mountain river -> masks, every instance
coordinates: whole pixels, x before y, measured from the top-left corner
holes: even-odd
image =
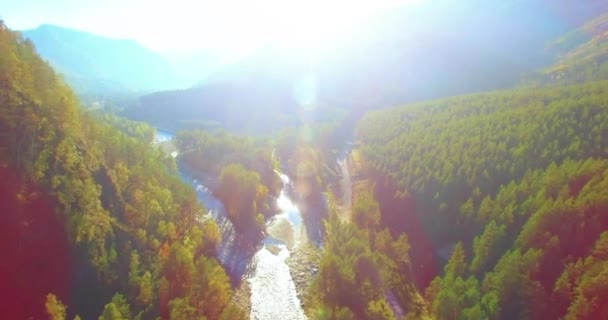
[[[212,195],[211,191],[200,182],[190,177],[180,167],[180,174],[183,180],[191,185],[195,190],[199,201],[209,210],[208,216],[214,219],[220,228],[222,234],[217,257],[232,276],[242,277],[242,281],[248,281],[251,289],[251,311],[250,318],[254,320],[307,319],[297,296],[295,285],[285,260],[290,256],[290,245],[282,241],[269,236],[262,240],[260,249],[252,256],[240,248],[234,229],[230,220],[226,217],[223,204]],[[279,196],[276,200],[280,212],[267,223],[267,229],[273,228],[280,225],[282,229],[289,228],[288,233],[293,235],[293,245],[297,245],[301,239],[302,219],[300,211],[289,196],[289,190],[292,186],[290,179],[284,174],[277,172],[282,182],[282,189]],[[161,142],[173,138],[169,132],[158,130],[156,142]]]

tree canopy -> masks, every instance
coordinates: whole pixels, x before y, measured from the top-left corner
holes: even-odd
[[[169,318],[177,308],[189,310],[197,318],[217,318],[226,310],[236,319],[243,318],[230,303],[232,292],[228,277],[215,258],[215,247],[217,243],[217,227],[213,221],[200,219],[203,209],[198,203],[193,190],[180,181],[174,161],[150,144],[150,135],[145,126],[89,115],[80,108],[72,92],[44,61],[36,53],[32,43],[0,23],[0,147],[0,169],[15,172],[18,177],[2,197],[8,199],[18,198],[23,203],[34,203],[36,197],[28,197],[24,190],[32,190],[51,199],[52,210],[64,227],[63,235],[68,243],[68,249],[80,276],[74,278],[69,300],[63,290],[59,299],[54,294],[46,297],[46,310],[52,319],[72,318],[76,313],[88,319],[116,319]],[[19,205],[21,225],[27,226],[43,216],[34,206]],[[45,307],[45,296],[41,296],[36,308]],[[118,125],[131,136],[126,135],[112,125]],[[25,232],[22,239],[29,239],[33,236]],[[21,240],[15,238],[11,245],[17,245]],[[20,264],[19,259],[7,263]],[[51,269],[40,272],[55,272]]]

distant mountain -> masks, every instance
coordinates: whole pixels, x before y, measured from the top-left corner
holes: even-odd
[[[207,129],[221,127],[235,131],[251,133],[268,133],[286,126],[330,117],[334,109],[323,108],[323,112],[314,112],[317,108],[326,107],[321,100],[316,99],[317,91],[313,78],[307,77],[305,65],[291,60],[286,60],[276,54],[275,48],[266,48],[242,61],[225,67],[213,73],[199,85],[188,89],[164,91],[148,94],[141,97],[139,106],[126,110],[124,115],[130,118],[149,122],[159,126],[173,130],[199,128]]]
[[[548,50],[555,58],[555,63],[550,67],[543,70],[537,78],[538,82],[545,84],[553,84],[580,83],[593,80],[608,80],[608,12],[550,43]]]
[[[608,10],[608,3],[594,0],[570,1],[563,0],[473,1],[464,2],[444,0],[427,5],[391,11],[350,31],[350,36],[337,39],[327,47],[311,55],[295,50],[287,52],[279,46],[269,46],[237,63],[226,66],[205,79],[199,87],[183,91],[161,92],[141,98],[141,107],[128,114],[141,120],[154,121],[161,119],[164,125],[178,128],[186,124],[206,123],[210,120],[220,124],[231,123],[238,126],[260,127],[255,122],[262,112],[280,120],[285,116],[302,120],[301,110],[329,106],[351,110],[354,118],[370,109],[428,99],[512,87],[518,84],[524,76],[551,64],[554,55],[546,50],[547,43]]]
[[[36,29],[23,31],[22,34],[33,42],[40,55],[49,62],[59,73],[63,74],[68,83],[81,95],[102,95],[129,92],[153,91],[180,87],[182,85],[170,65],[163,57],[132,40],[112,39],[72,29],[51,25],[42,25]]]
[[[183,90],[167,91],[145,95],[140,98],[140,105],[126,110],[124,115],[132,119],[144,120],[158,126],[176,131],[182,129],[200,128],[209,129],[222,127],[235,131],[251,133],[268,133],[283,126],[296,123],[296,104],[286,85],[279,86],[262,84],[252,86],[236,83],[206,85]]]
[[[236,55],[233,53],[212,49],[203,49],[198,51],[186,52],[164,52],[163,55],[169,62],[186,87],[189,87],[205,83],[207,79],[221,69],[243,58],[241,55]]]
[[[357,36],[333,46],[339,49],[329,54],[317,68],[324,91],[320,94],[331,105],[346,103],[354,104],[364,108],[389,106],[409,102],[510,87],[518,83],[523,76],[551,63],[552,55],[545,50],[546,43],[582,24],[608,9],[608,2],[593,0],[570,1],[566,0],[533,0],[461,1],[441,0],[416,9],[406,9],[391,12],[358,30]]]

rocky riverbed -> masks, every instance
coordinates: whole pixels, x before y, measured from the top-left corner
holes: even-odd
[[[302,302],[306,301],[306,294],[313,283],[316,274],[318,270],[322,249],[310,243],[306,243],[297,247],[291,252],[291,256],[285,261],[289,267],[291,275],[295,284],[298,297]]]

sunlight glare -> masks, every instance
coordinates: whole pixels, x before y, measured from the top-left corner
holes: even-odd
[[[274,18],[266,22],[273,25],[266,28],[271,31],[278,46],[290,51],[297,50],[303,50],[310,53],[331,46],[332,40],[340,37],[349,36],[355,26],[382,12],[406,5],[411,5],[420,2],[420,0],[357,0],[353,1],[343,0],[310,0],[306,1],[298,0],[266,0],[267,11]]]
[[[424,0],[299,0],[245,0],[209,1],[177,0],[170,5],[155,5],[148,8],[150,14],[146,24],[132,26],[146,35],[146,42],[155,43],[157,47],[172,47],[184,45],[221,49],[238,54],[270,44],[291,54],[300,50],[310,53],[330,46],[333,40],[354,34],[354,27],[377,14],[400,7],[416,4]]]

